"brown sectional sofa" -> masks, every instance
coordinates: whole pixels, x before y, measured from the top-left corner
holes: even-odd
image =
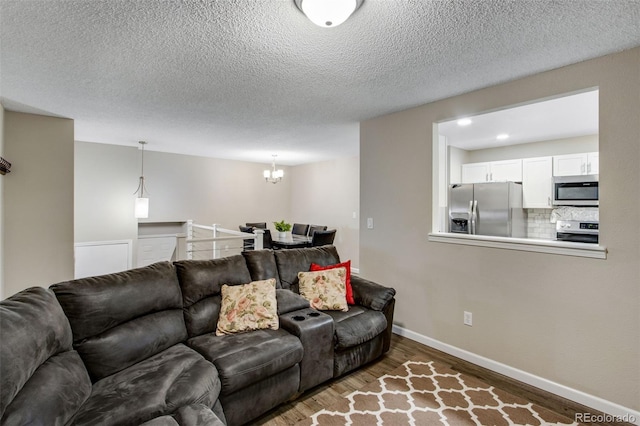
[[[308,271],[311,263],[329,265],[341,262],[334,246],[302,249],[248,251],[240,255],[217,260],[166,262],[115,274],[87,278],[56,284],[47,289],[36,287],[21,292],[0,303],[0,330],[2,337],[0,352],[0,421],[2,425],[48,424],[63,425],[238,425],[247,423],[280,404],[325,381],[339,376],[379,357],[389,349],[395,291],[353,275],[352,282],[356,303],[346,312],[313,310],[297,292],[297,272]],[[257,330],[234,335],[216,336],[215,332],[220,306],[222,284],[235,285],[275,277],[280,328]]]

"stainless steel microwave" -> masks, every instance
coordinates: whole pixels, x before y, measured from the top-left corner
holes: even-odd
[[[553,206],[599,206],[599,183],[598,181],[599,175],[578,175],[576,176],[562,176],[553,178]]]

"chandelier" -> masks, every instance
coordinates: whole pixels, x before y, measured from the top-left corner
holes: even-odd
[[[144,146],[148,143],[144,141],[138,141],[141,146],[142,153],[141,158],[141,174],[139,178],[139,184],[137,189],[134,194],[138,195],[135,201],[135,218],[148,218],[149,206],[149,198],[144,196],[145,187],[144,182]]]
[[[297,7],[315,24],[321,27],[335,27],[346,21],[351,15],[356,10],[360,7],[364,0],[294,0]]]
[[[264,170],[263,175],[267,183],[271,183],[275,184],[281,181],[284,174],[282,169],[276,170],[275,159],[278,155],[273,155],[272,170]]]

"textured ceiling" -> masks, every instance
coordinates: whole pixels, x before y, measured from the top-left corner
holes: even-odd
[[[269,163],[273,154],[279,154],[278,163],[290,165],[358,154],[358,121],[640,45],[640,0],[467,0],[367,0],[347,22],[336,28],[316,28],[295,6],[293,0],[17,0],[0,0],[0,98],[6,109],[55,115],[75,119],[76,140],[137,146],[137,140],[148,140],[147,149]]]

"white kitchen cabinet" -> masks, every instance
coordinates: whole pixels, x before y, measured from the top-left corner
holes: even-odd
[[[462,183],[470,183],[487,182],[489,179],[490,167],[490,163],[486,162],[484,163],[470,163],[462,165]]]
[[[563,155],[553,157],[553,176],[566,176],[592,174],[599,174],[599,152],[593,152],[591,153],[583,153]]]
[[[599,174],[599,152],[593,152],[587,154],[587,174]]]
[[[522,159],[517,159],[513,160],[509,160],[490,162],[490,181],[495,181],[499,182],[504,181],[508,181],[521,182],[523,177],[522,172]]]
[[[527,158],[522,160],[522,176],[523,198],[523,208],[552,208],[552,183],[553,157],[547,157]]]
[[[462,183],[473,183],[499,181],[514,181],[518,182],[522,181],[522,159],[509,160],[489,162],[469,163],[462,165]]]

